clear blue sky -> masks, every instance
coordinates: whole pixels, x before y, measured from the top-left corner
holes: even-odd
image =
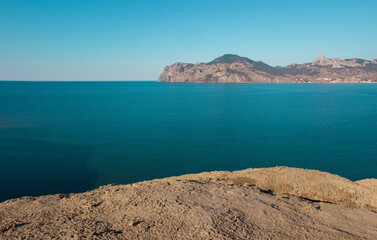
[[[135,1],[101,0],[0,0],[0,80],[156,80],[165,65],[169,65],[177,61],[186,62],[206,62],[226,53],[232,53],[263,61],[273,66],[313,61],[317,57],[323,54],[328,57],[352,58],[357,57],[368,59],[377,58],[377,0],[352,1],[346,0],[333,1],[311,0],[284,1],[250,0],[246,1],[236,0]]]

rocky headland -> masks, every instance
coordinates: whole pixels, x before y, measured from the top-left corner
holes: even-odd
[[[89,192],[74,194],[63,194],[35,197],[26,197],[10,200],[0,203],[0,239],[180,239],[377,239],[377,179],[368,179],[354,182],[336,175],[318,171],[284,167],[254,169],[232,172],[221,171],[187,175],[123,185],[108,185]]]
[[[207,63],[199,63],[195,64],[178,62],[165,68],[157,80],[160,82],[184,82],[207,83],[377,83],[377,59],[371,60],[367,60],[356,58],[350,59],[328,58],[321,56],[311,63],[297,64],[292,64],[285,67],[273,67],[261,61],[254,61],[250,59],[235,55],[227,54]]]

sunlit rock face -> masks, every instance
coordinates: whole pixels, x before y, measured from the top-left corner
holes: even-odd
[[[317,65],[318,66],[330,66],[334,68],[354,67],[364,67],[368,64],[371,64],[372,62],[367,60],[355,58],[351,59],[343,59],[335,58],[329,59],[322,55],[323,56],[318,57],[312,64],[313,66]]]
[[[319,171],[285,167],[250,169],[234,172],[220,171],[186,175],[124,185],[107,185],[86,193],[53,195],[37,197],[26,197],[10,200],[0,203],[0,239],[322,239],[377,239],[377,179],[367,179],[354,182],[336,175]]]
[[[200,63],[194,64],[178,62],[165,68],[158,79],[159,82],[185,82],[208,83],[277,83],[281,82],[294,83],[303,83],[307,82],[316,83],[342,83],[377,82],[377,58],[371,61],[357,58],[350,59],[328,58],[324,56],[319,57],[311,63],[297,64],[292,64],[285,67],[273,67],[261,61],[254,61],[250,59],[236,55],[226,54],[208,63]]]

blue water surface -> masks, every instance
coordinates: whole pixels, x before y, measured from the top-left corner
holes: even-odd
[[[101,185],[113,183],[122,184],[189,173],[218,170],[239,170],[247,168],[282,166],[300,167],[331,172],[353,180],[368,178],[377,178],[377,84],[205,84],[138,82],[7,82],[0,82],[0,201],[23,196],[87,191]]]

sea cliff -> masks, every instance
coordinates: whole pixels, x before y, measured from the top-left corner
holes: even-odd
[[[356,58],[351,59],[327,58],[323,56],[318,57],[315,61],[309,63],[299,64],[292,64],[285,67],[273,67],[261,61],[254,61],[250,59],[235,55],[227,54],[207,63],[199,63],[195,64],[178,62],[172,65],[165,67],[158,79],[159,82],[184,82],[207,83],[377,83],[377,59],[371,60],[367,60]]]
[[[232,172],[221,171],[187,175],[123,185],[108,185],[89,192],[74,194],[63,194],[35,197],[26,197],[10,200],[0,203],[0,239],[24,238],[29,239],[77,239],[82,238],[97,239],[101,238],[110,239],[361,239],[377,239],[377,179],[370,179],[354,182],[332,174],[318,171],[284,167],[254,169]]]

